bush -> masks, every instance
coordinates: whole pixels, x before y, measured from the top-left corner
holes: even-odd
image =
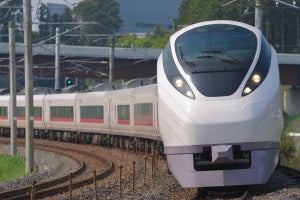
[[[285,126],[282,133],[281,140],[280,159],[281,164],[289,166],[295,168],[300,169],[300,157],[299,152],[297,152],[296,144],[297,146],[297,144],[293,137],[286,135],[291,132],[295,132],[295,128],[294,125],[298,123],[296,122],[300,122],[300,114],[299,116],[293,117],[286,117],[286,121]]]

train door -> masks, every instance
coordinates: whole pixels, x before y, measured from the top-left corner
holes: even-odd
[[[134,89],[123,89],[125,90],[120,90],[111,92],[109,97],[110,119],[110,126],[112,133],[120,135],[124,134],[129,135],[133,134],[133,121],[132,123],[133,117],[133,110],[131,100],[131,94],[133,90]]]

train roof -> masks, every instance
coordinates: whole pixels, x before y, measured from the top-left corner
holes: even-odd
[[[7,101],[11,98],[10,97],[9,95],[0,95],[0,101]]]
[[[70,99],[74,99],[78,93],[65,93],[63,94],[52,94],[46,95],[45,99],[50,100],[61,100]]]

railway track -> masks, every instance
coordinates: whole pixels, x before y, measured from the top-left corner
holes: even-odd
[[[280,165],[279,167],[278,165],[278,170],[279,170],[284,174],[288,176],[290,178],[296,182],[300,184],[300,171],[296,169],[286,166]]]
[[[233,199],[246,200],[251,199],[251,192],[250,187],[246,186],[232,186],[228,187],[219,187],[203,188],[199,188],[197,193],[193,199],[193,200],[204,199]]]
[[[114,165],[112,161],[108,159],[97,154],[75,148],[66,147],[53,144],[35,143],[35,148],[41,150],[48,151],[64,155],[73,159],[79,164],[79,168],[72,172],[72,189],[75,189],[85,185],[90,184],[94,182],[93,169],[101,172],[96,175],[96,180],[104,179],[112,173],[114,169]],[[53,180],[52,180],[35,184],[35,198],[40,198],[52,196],[61,193],[69,191],[69,173],[64,176]],[[32,186],[28,186],[21,188],[17,189],[0,193],[0,199],[8,199],[12,200],[19,199],[30,199]],[[10,140],[1,138],[0,144],[8,144]],[[24,142],[18,142],[18,146],[24,146]],[[95,166],[99,166],[96,170]]]
[[[35,140],[35,148],[42,148],[46,151],[53,151],[59,154],[63,154],[77,160],[76,161],[79,167],[73,171],[74,180],[72,186],[74,189],[81,186],[90,185],[86,188],[90,188],[93,179],[91,171],[100,163],[106,163],[107,175],[102,168],[102,173],[97,175],[97,179],[105,179],[105,181],[100,181],[101,186],[98,185],[98,192],[102,199],[108,197],[118,198],[119,188],[118,178],[119,170],[115,170],[110,178],[106,178],[108,174],[112,173],[114,166],[113,161],[117,167],[120,163],[124,165],[123,174],[127,177],[122,179],[129,182],[123,186],[128,188],[123,191],[124,195],[139,199],[147,198],[166,199],[182,198],[195,200],[200,199],[242,199],[240,200],[261,198],[261,196],[267,196],[263,198],[270,199],[269,196],[275,194],[277,190],[281,190],[285,187],[291,187],[290,184],[286,186],[277,186],[272,189],[274,184],[282,184],[280,179],[277,178],[278,174],[282,174],[300,184],[300,172],[296,170],[283,166],[279,166],[275,176],[270,182],[261,186],[241,187],[209,188],[195,189],[182,189],[171,175],[167,175],[166,162],[164,158],[160,163],[159,171],[155,177],[151,180],[151,168],[147,167],[147,179],[146,184],[149,187],[145,187],[143,169],[144,171],[144,154],[135,154],[135,148],[128,154],[128,149],[119,146],[116,150],[113,145],[109,148],[102,149],[102,153],[92,150],[100,147],[93,145],[70,144],[58,142],[51,142],[43,140]],[[66,175],[60,183],[55,180],[54,183],[48,182],[36,184],[36,193],[35,197],[39,199],[45,197],[51,196],[64,192],[63,197],[65,200],[68,195],[67,191],[69,190],[68,181],[68,175]],[[137,196],[132,192],[130,187],[132,179],[131,168],[132,168],[131,161],[140,159],[137,170],[140,174],[137,178],[136,186],[140,191],[144,191],[144,197]],[[27,188],[8,192],[16,192],[4,197],[4,193],[0,193],[0,199],[29,199],[31,187]],[[77,198],[81,198],[79,194],[83,191],[90,192],[91,190],[83,187],[74,194]],[[103,160],[98,156],[103,154],[107,157],[111,158],[113,162],[107,160]],[[95,163],[91,163],[87,157],[94,157]],[[75,171],[84,171],[76,178]],[[119,158],[119,160],[114,159],[109,155],[113,155]],[[151,160],[148,159],[148,165],[151,165]],[[0,138],[0,145],[4,140]],[[25,145],[21,141],[18,145]],[[75,157],[67,153],[72,152]],[[7,145],[9,140],[5,139]],[[145,148],[138,149],[145,151]],[[93,193],[86,196],[93,196]],[[284,192],[289,191],[285,188]],[[96,170],[101,172],[101,169]],[[86,176],[85,179],[81,177]],[[22,196],[19,194],[26,194]]]
[[[193,200],[204,199],[236,199],[243,200],[256,199],[257,196],[260,199],[272,199],[274,198],[271,194],[270,197],[261,197],[269,193],[276,193],[277,190],[283,190],[284,186],[278,186],[278,183],[272,181],[262,185],[246,186],[240,187],[242,186],[230,187],[221,187],[203,188],[199,188],[196,195],[192,198]],[[300,183],[300,171],[286,166],[280,165],[277,169],[276,173],[278,177],[278,173],[283,174],[293,181],[288,184],[284,188],[288,188],[299,187]],[[274,184],[274,188],[270,185]],[[279,200],[283,198],[278,197]],[[293,196],[295,195],[291,194],[292,198]],[[287,198],[290,195],[286,195]],[[286,191],[289,189],[285,189]]]

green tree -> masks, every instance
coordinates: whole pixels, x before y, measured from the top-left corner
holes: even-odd
[[[11,0],[13,1],[9,1],[8,5],[5,6],[0,9],[0,35],[2,35],[2,37],[0,37],[0,41],[3,42],[8,42],[8,22],[10,21],[14,21],[16,25],[16,41],[19,42],[23,40],[22,28],[23,18],[22,0]],[[4,1],[5,0],[0,0],[0,3]]]
[[[56,27],[61,27],[63,22],[61,20],[61,16],[59,14],[56,13],[52,15],[51,14],[50,21],[54,23],[51,25],[50,24],[51,35],[54,35],[52,36],[56,35]]]
[[[250,6],[251,2],[238,1],[240,3],[235,2],[231,4],[227,5],[228,0],[183,0],[181,5],[179,9],[179,16],[175,23],[180,27],[203,21],[214,20],[229,20],[248,21],[249,15],[246,15],[244,11]]]
[[[70,8],[66,8],[66,9],[60,19],[61,23],[60,28],[60,32],[64,32],[72,27],[73,25],[64,24],[64,22],[74,22],[73,16],[73,12]],[[62,35],[61,38],[61,42],[67,44],[77,44],[78,38],[74,37],[66,36]]]
[[[155,26],[153,34],[147,33],[145,37],[140,38],[133,34],[125,34],[124,36],[117,39],[116,46],[122,47],[126,47],[147,48],[164,48],[164,47],[168,41],[172,31],[164,27],[156,27]]]
[[[49,26],[48,21],[49,23],[49,19],[50,15],[47,6],[43,3],[42,2],[38,10],[38,16],[39,22],[41,22],[38,27],[39,27],[39,38],[41,38],[43,39],[50,36]]]
[[[87,34],[110,34],[115,33],[119,29],[122,24],[122,20],[119,16],[119,4],[114,0],[85,0],[78,3],[74,9],[74,13],[77,21],[90,22],[94,22],[98,24],[94,25],[85,25],[82,31]]]

